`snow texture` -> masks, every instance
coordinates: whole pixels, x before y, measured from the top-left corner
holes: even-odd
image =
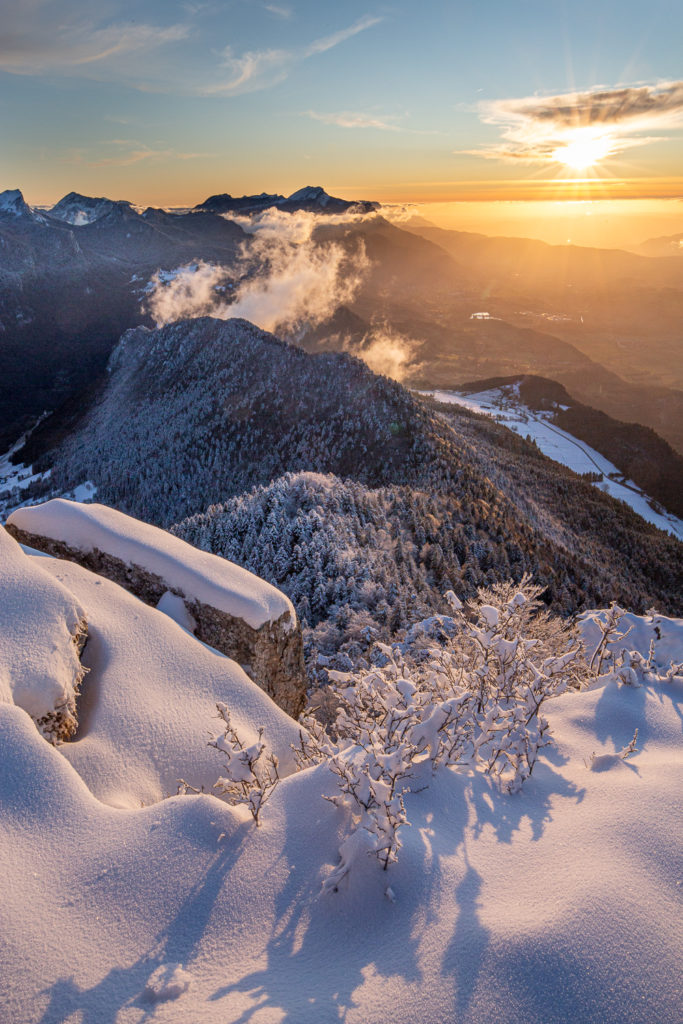
[[[677,665],[683,661],[683,619],[665,617],[653,611],[643,616],[624,611],[619,621],[617,637],[607,643],[607,650],[611,656],[619,656],[622,651],[630,652],[634,651],[646,659],[650,656],[651,644],[653,656],[651,668],[665,674],[672,664]],[[595,650],[603,633],[601,627],[605,622],[608,614],[605,609],[587,611],[579,616],[580,627],[588,658]]]
[[[290,745],[298,740],[298,727],[232,660],[201,643],[164,613],[148,606],[122,588],[70,562],[51,558],[28,559],[30,567],[37,565],[71,593],[86,610],[90,634],[82,660],[89,670],[83,689],[78,732],[74,741],[61,749],[98,799],[113,806],[130,808],[152,804],[177,791],[179,779],[210,792],[222,769],[220,756],[206,745],[217,724],[216,701],[224,701],[230,708],[237,727],[250,743],[258,740],[258,728],[264,726],[267,746],[280,758],[284,775],[295,767]]]
[[[83,607],[71,593],[45,570],[45,563],[27,557],[13,538],[0,526],[0,701],[15,704],[24,709],[49,734],[55,725],[55,715],[62,716],[72,713],[77,689],[84,673],[78,654],[77,635],[83,631],[85,624]]]
[[[21,530],[62,542],[75,549],[85,551],[100,550],[127,564],[136,565],[160,577],[172,588],[180,590],[187,598],[210,606],[242,620],[256,630],[287,615],[286,626],[293,628],[296,624],[296,614],[290,601],[279,590],[245,570],[219,557],[197,549],[162,530],[143,523],[105,506],[93,503],[85,505],[61,499],[54,499],[41,505],[17,510],[7,520]]]
[[[489,1023],[577,1024],[674,1021],[680,1013],[680,883],[672,825],[680,814],[680,683],[637,689],[616,686],[560,697],[552,717],[559,748],[515,797],[501,795],[485,776],[439,772],[426,791],[406,797],[410,821],[398,864],[383,872],[374,858],[364,858],[336,892],[320,897],[321,882],[338,860],[340,811],[319,797],[335,785],[324,765],[289,777],[273,793],[262,828],[244,823],[237,811],[209,797],[175,797],[155,806],[121,811],[99,804],[58,750],[44,743],[20,708],[0,706],[0,856],[3,862],[0,1000],[6,1020],[50,1024],[71,1020],[137,1024],[147,1019],[150,996],[163,996],[163,1022],[291,1024],[387,1024]],[[631,770],[593,774],[584,763],[597,741],[625,744],[638,724],[646,736]],[[173,1000],[188,973],[193,985]]]
[[[27,216],[31,216],[31,212],[24,199],[20,190],[6,190],[0,193],[0,214],[8,215],[16,217]]]

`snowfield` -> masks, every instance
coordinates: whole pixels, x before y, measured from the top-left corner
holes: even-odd
[[[644,519],[683,541],[683,520],[666,511],[655,511],[650,504],[650,498],[631,481],[620,482],[609,477],[613,475],[622,478],[623,474],[602,454],[553,424],[541,413],[533,411],[521,402],[511,402],[509,396],[498,387],[481,393],[469,394],[438,390],[420,392],[442,403],[461,405],[481,414],[488,415],[523,437],[529,436],[546,456],[568,467],[578,474],[591,473],[603,473],[603,480],[594,485],[605,492],[627,504]]]
[[[78,641],[85,628],[85,612],[73,594],[45,571],[43,561],[28,560],[14,539],[0,526],[0,604],[1,612],[0,645],[0,701],[15,704],[24,709],[49,734],[54,728],[70,730],[69,719],[73,712],[76,693],[84,672],[78,653]]]
[[[348,814],[322,797],[338,793],[337,782],[326,762],[295,773],[288,749],[299,729],[234,663],[205,647],[171,618],[78,566],[13,547],[10,575],[3,551],[0,572],[17,593],[0,604],[2,628],[27,606],[21,580],[36,576],[69,598],[62,618],[82,608],[89,623],[80,725],[74,741],[55,747],[46,742],[25,710],[5,694],[0,720],[0,1019],[15,1024],[285,1024],[437,1024],[515,1022],[530,1024],[658,1024],[679,1019],[683,996],[680,850],[683,676],[670,671],[669,660],[683,661],[683,620],[632,616],[626,646],[641,645],[646,659],[653,632],[668,646],[640,685],[620,685],[615,678],[554,698],[546,707],[555,738],[518,794],[504,794],[488,774],[416,763],[398,862],[384,872],[375,857],[360,856],[335,891],[322,892],[348,831]],[[194,786],[209,785],[221,773],[221,755],[205,743],[216,731],[215,700],[228,703],[236,726],[250,744],[264,725],[264,739],[281,758],[282,781],[263,809],[258,828],[245,807],[233,807],[211,795],[169,796],[179,774]],[[1,649],[0,679],[8,662],[53,657],[19,634]],[[585,641],[600,635],[597,610],[583,619]],[[638,729],[637,751],[628,758],[612,756],[627,746]],[[607,758],[598,772],[593,755]]]

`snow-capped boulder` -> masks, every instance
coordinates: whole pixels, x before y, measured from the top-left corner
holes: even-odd
[[[283,710],[296,717],[306,703],[301,633],[294,609],[288,598],[273,586],[227,560],[195,548],[163,530],[138,521],[106,506],[56,499],[41,505],[17,510],[8,518],[8,529],[23,543],[84,565],[88,569],[118,583],[155,608],[168,591],[182,598],[196,624],[196,637],[237,661]]]
[[[248,745],[257,741],[259,728],[263,728],[267,750],[278,756],[283,777],[295,768],[290,744],[298,740],[298,726],[247,675],[237,663],[201,643],[166,614],[148,606],[121,587],[67,560],[34,556],[26,561],[38,563],[85,607],[90,635],[82,660],[89,670],[79,705],[79,728],[73,741],[60,748],[97,799],[114,806],[131,808],[154,803],[176,792],[180,779],[209,793],[222,770],[221,757],[206,742],[217,729],[216,703],[226,703],[238,730]]]
[[[68,590],[43,569],[40,559],[29,559],[11,536],[0,526],[0,702],[16,704],[29,714],[46,737],[53,741],[68,739],[76,729],[76,695],[85,671],[79,656],[86,638],[86,618],[82,607]]]

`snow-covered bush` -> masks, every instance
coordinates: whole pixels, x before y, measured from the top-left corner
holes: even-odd
[[[549,742],[548,723],[540,712],[545,701],[563,692],[569,686],[579,687],[588,676],[575,629],[543,609],[538,599],[541,589],[525,577],[519,585],[511,583],[480,590],[477,597],[463,607],[453,593],[447,595],[454,615],[433,617],[410,630],[404,642],[374,645],[372,669],[352,672],[330,672],[339,704],[332,743],[312,717],[303,720],[308,732],[297,753],[301,764],[325,759],[339,780],[339,793],[331,800],[349,811],[354,832],[364,834],[340,848],[341,862],[324,887],[335,889],[360,850],[375,854],[385,868],[396,859],[400,848],[399,828],[408,823],[403,798],[420,763],[430,760],[433,772],[441,765],[483,771],[495,777],[504,792],[515,793],[531,774],[540,749]]]
[[[280,781],[278,770],[278,758],[272,753],[265,755],[266,745],[262,738],[264,729],[260,729],[257,742],[247,746],[242,742],[232,724],[228,707],[223,703],[217,703],[218,714],[224,725],[223,733],[218,734],[209,744],[221,753],[225,758],[224,773],[213,786],[233,805],[246,804],[258,827],[261,809]]]
[[[580,616],[579,623],[586,658],[593,676],[604,682],[611,677],[621,684],[638,686],[645,682],[670,680],[683,675],[683,664],[677,660],[683,635],[683,621],[664,617],[651,608],[643,617],[627,611],[613,602],[609,609],[589,611]]]

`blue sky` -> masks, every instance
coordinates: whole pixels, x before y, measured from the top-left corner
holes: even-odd
[[[81,0],[23,0],[4,4],[0,26],[0,187],[20,187],[34,203],[54,201],[70,189],[164,204],[197,202],[213,191],[290,191],[304,183],[322,184],[334,191],[398,201],[514,195],[570,173],[558,158],[575,123],[594,133],[598,117],[602,157],[590,172],[602,179],[639,182],[644,194],[681,195],[683,89],[680,85],[683,5],[679,0],[640,2],[539,2],[535,0],[482,0],[475,2],[316,3],[255,0],[85,3]]]

